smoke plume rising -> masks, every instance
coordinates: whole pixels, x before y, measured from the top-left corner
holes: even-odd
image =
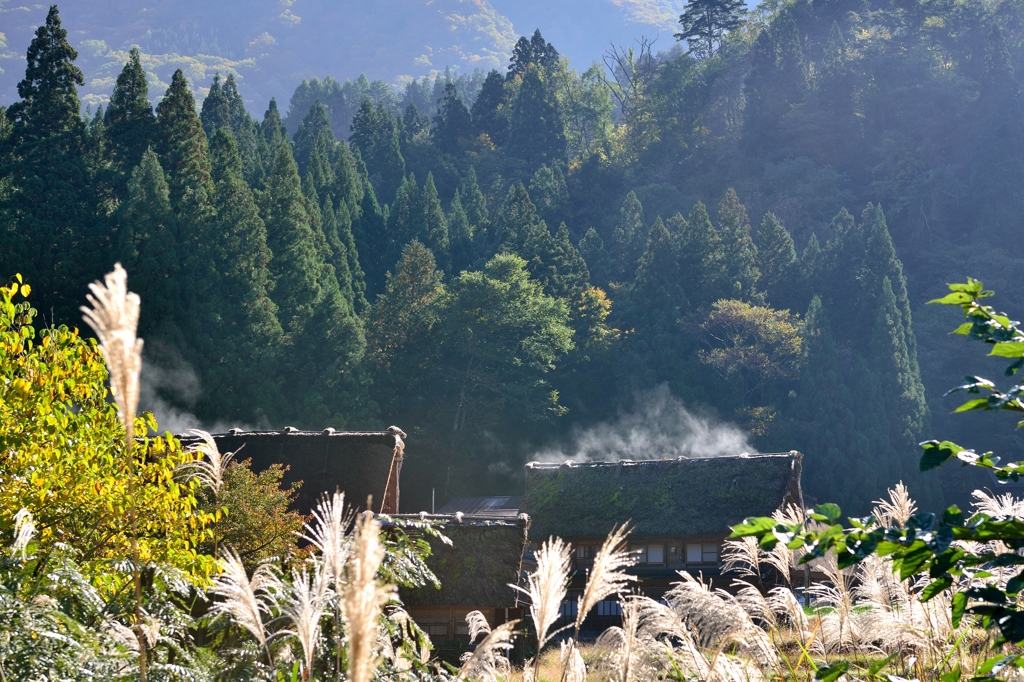
[[[734,425],[693,413],[671,394],[666,384],[637,395],[633,411],[619,414],[614,420],[585,428],[576,429],[562,446],[545,449],[535,454],[532,459],[543,462],[586,461],[616,461],[622,459],[643,460],[684,457],[691,458],[704,458],[729,455],[756,454],[756,449],[750,444],[748,435]]]

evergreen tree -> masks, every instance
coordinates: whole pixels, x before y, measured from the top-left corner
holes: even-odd
[[[478,254],[488,256],[492,248],[489,241],[493,236],[489,231],[490,223],[486,198],[478,186],[475,168],[471,165],[459,188],[463,206],[472,229],[477,247]]]
[[[192,361],[200,369],[205,391],[196,408],[200,413],[244,420],[254,419],[262,411],[282,408],[270,402],[281,391],[274,365],[282,351],[283,332],[277,318],[277,308],[270,296],[272,281],[269,268],[272,254],[267,245],[267,232],[252,193],[244,178],[244,164],[229,128],[222,127],[215,131],[211,140],[212,171],[215,182],[214,205],[216,215],[210,232],[215,236],[205,248],[215,278],[211,286],[205,287],[196,305],[189,347]]]
[[[471,110],[472,121],[478,134],[486,134],[495,146],[500,147],[504,145],[508,138],[508,132],[510,123],[506,101],[505,88],[505,80],[497,70],[491,70],[484,81]]]
[[[576,300],[580,297],[589,284],[590,274],[586,263],[575,246],[572,244],[567,226],[563,221],[553,237],[548,269],[551,271],[550,282],[546,288],[546,293],[555,297]]]
[[[721,239],[711,221],[705,206],[702,202],[698,202],[693,208],[686,221],[679,226],[680,241],[679,245],[680,267],[688,281],[695,283],[690,294],[690,302],[697,306],[708,306],[719,298],[728,297],[731,293],[727,284],[725,254]]]
[[[226,127],[234,131],[231,120],[232,116],[230,104],[221,86],[219,74],[215,74],[209,91],[203,102],[200,115],[204,131],[208,139],[211,139],[217,130]]]
[[[203,194],[197,201],[209,201],[212,189],[207,141],[200,119],[196,112],[194,98],[182,72],[179,68],[173,75],[171,84],[157,108],[161,153],[161,163],[168,177],[172,203],[180,214],[183,207],[186,190],[191,189],[196,196]]]
[[[367,308],[365,276],[359,258],[358,250],[353,233],[351,216],[345,203],[340,201],[335,209],[332,197],[328,193],[323,202],[323,229],[333,253],[333,260],[340,288],[357,314],[362,315]]]
[[[798,272],[798,262],[794,242],[789,232],[772,213],[767,213],[764,217],[757,235],[756,266],[760,274],[760,286],[766,294],[769,302],[774,308],[790,308],[793,304],[793,298]]]
[[[430,118],[427,116],[421,116],[415,103],[410,102],[403,112],[402,119],[402,125],[404,130],[405,138],[402,142],[407,142],[430,129]]]
[[[387,259],[390,254],[390,237],[384,213],[377,200],[372,184],[367,183],[360,206],[360,218],[353,222],[353,232],[363,270],[366,274],[367,299],[372,302],[375,296],[383,290],[385,279],[389,266]]]
[[[452,265],[452,273],[457,274],[469,268],[476,259],[476,254],[473,239],[473,229],[461,201],[461,191],[457,189],[449,209],[447,217]]]
[[[510,66],[506,78],[510,80],[525,73],[530,65],[536,65],[543,69],[549,69],[554,67],[559,63],[560,55],[556,48],[550,43],[546,42],[542,36],[540,30],[536,29],[530,40],[520,37],[513,49]]]
[[[271,274],[275,284],[272,297],[280,312],[281,325],[287,334],[300,334],[314,314],[321,297],[320,281],[322,267],[317,254],[315,239],[298,175],[289,144],[283,144],[279,146],[273,172],[269,178],[266,215],[267,243],[273,255],[270,265]]]
[[[543,165],[535,172],[530,181],[529,188],[529,193],[541,218],[550,225],[555,225],[561,222],[565,222],[569,217],[569,194],[564,175],[561,168],[557,163],[550,166]]]
[[[696,281],[681,266],[680,240],[678,235],[673,235],[659,217],[651,227],[645,252],[639,263],[627,304],[623,312],[623,327],[635,330],[627,338],[621,361],[624,365],[621,371],[633,389],[648,388],[676,377],[684,354],[685,343],[681,336],[679,322],[691,310],[691,304],[682,285],[684,281]],[[687,221],[679,214],[669,221],[681,226]]]
[[[630,191],[621,205],[619,215],[619,221],[614,230],[614,249],[613,264],[616,281],[631,281],[636,275],[637,266],[646,249],[648,236],[644,226],[643,207],[634,192]]]
[[[405,176],[405,161],[400,150],[399,123],[383,103],[374,108],[372,101],[366,97],[352,121],[350,143],[359,149],[362,159],[366,166],[369,181],[374,185],[377,195],[387,200],[393,198]]]
[[[728,285],[732,290],[731,298],[748,299],[753,294],[760,275],[757,265],[757,250],[750,235],[750,226],[745,207],[740,201],[734,189],[729,188],[719,205],[718,222],[728,276]]]
[[[877,299],[876,314],[867,355],[868,363],[878,377],[882,390],[878,395],[885,404],[890,429],[887,440],[896,465],[890,468],[888,481],[914,473],[916,458],[910,455],[926,423],[928,411],[916,356],[913,352],[913,334],[909,318],[905,317],[889,278],[884,276]]]
[[[824,254],[816,234],[812,233],[807,245],[801,255],[800,262],[800,282],[804,297],[818,295],[823,289],[824,265]]]
[[[264,155],[261,150],[260,131],[259,126],[247,110],[240,94],[233,74],[229,73],[222,87],[222,93],[228,105],[231,126],[236,142],[243,169],[243,177],[251,187],[261,187],[264,181],[266,169],[264,165]]]
[[[523,159],[532,168],[537,168],[546,162],[565,161],[566,153],[566,141],[562,111],[550,83],[550,78],[540,66],[532,64],[523,72],[522,81],[511,120],[508,147],[508,154]]]
[[[127,187],[127,198],[118,211],[119,237],[119,259],[132,277],[132,288],[138,293],[143,302],[139,326],[140,335],[148,335],[164,326],[173,325],[178,321],[180,297],[180,267],[176,237],[176,219],[171,206],[169,188],[156,154],[150,149],[145,151],[139,164],[132,170]]]
[[[449,81],[445,83],[444,95],[440,101],[438,114],[434,118],[434,138],[438,148],[445,153],[455,155],[459,154],[468,146],[473,135],[473,122],[470,114],[457,90],[454,82]]]
[[[389,262],[397,260],[405,245],[422,235],[426,233],[424,211],[421,193],[414,175],[410,174],[403,182],[396,193],[394,202],[390,207],[387,230],[389,239]]]
[[[359,171],[355,156],[346,141],[338,141],[335,147],[334,159],[330,175],[334,180],[329,190],[337,202],[344,202],[353,221],[357,222],[360,217],[364,191],[364,183]]]
[[[426,180],[422,191],[421,200],[423,215],[423,232],[417,236],[434,254],[440,268],[446,272],[451,272],[451,259],[448,223],[439,199],[432,173],[428,172]]]
[[[10,151],[0,172],[6,186],[0,196],[3,209],[0,238],[0,266],[6,279],[19,271],[35,290],[34,301],[43,310],[52,308],[57,321],[75,324],[80,317],[76,308],[87,283],[103,274],[111,245],[109,234],[95,218],[94,198],[88,188],[88,169],[85,163],[85,126],[81,116],[77,87],[85,82],[81,71],[73,63],[78,53],[69,45],[55,5],[50,8],[44,24],[38,27],[27,51],[26,77],[17,85],[21,101],[12,104],[6,112],[11,124],[7,147]]]
[[[340,289],[332,266],[322,260],[317,244],[318,240],[289,145],[281,144],[268,185],[267,218],[268,244],[273,254],[270,269],[276,285],[272,293],[287,341],[291,348],[286,369],[289,382],[285,389],[290,418],[300,417],[308,423],[331,420],[342,421],[363,409],[359,386],[358,363],[366,346],[361,324],[347,304]]]
[[[685,9],[678,19],[682,30],[674,35],[678,41],[687,41],[690,53],[699,59],[707,59],[714,55],[723,38],[740,26],[742,17],[746,12],[745,6],[742,0],[687,0]]]
[[[275,99],[271,98],[267,110],[259,127],[260,139],[259,147],[264,169],[269,176],[276,161],[278,147],[282,141],[288,139],[288,135],[284,125]]]
[[[851,389],[844,380],[844,374],[824,306],[819,296],[813,296],[806,314],[803,333],[804,355],[800,380],[793,412],[792,442],[803,452],[809,453],[805,463],[805,479],[808,489],[814,489],[824,499],[836,500],[846,508],[864,505],[863,493],[846,484],[850,480],[859,480],[866,487],[875,483],[878,476],[876,463],[866,457],[871,451],[870,435],[858,427],[857,408]]]
[[[311,107],[301,122],[293,140],[295,157],[300,173],[305,174],[309,166],[316,147],[321,147],[325,152],[333,147],[335,140],[327,108],[317,99]],[[329,164],[329,157],[322,160]]]
[[[127,178],[128,174],[140,163],[146,150],[157,143],[156,120],[149,98],[147,78],[142,66],[138,48],[131,48],[129,59],[117,79],[104,120],[111,155],[116,170]]]
[[[591,276],[591,280],[596,286],[607,288],[611,279],[613,270],[610,257],[605,248],[603,240],[597,231],[590,227],[578,244],[578,251],[586,263]]]

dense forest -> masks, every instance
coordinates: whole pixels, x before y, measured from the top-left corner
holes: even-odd
[[[273,100],[260,120],[246,111],[233,76],[214,78],[200,106],[181,70],[163,94],[151,93],[137,50],[130,54],[107,106],[85,115],[77,92],[84,79],[54,6],[31,44],[19,101],[0,111],[0,270],[4,279],[22,273],[47,324],[78,326],[85,285],[121,261],[143,303],[140,327],[151,365],[182,363],[194,369],[201,387],[185,407],[207,423],[359,429],[398,424],[410,434],[408,506],[428,506],[431,486],[440,497],[516,491],[522,463],[542,445],[633,408],[638,395],[663,385],[687,406],[744,428],[760,451],[799,450],[806,453],[804,483],[807,496],[863,511],[896,480],[904,479],[927,508],[974,489],[957,470],[926,488],[918,482],[916,444],[939,423],[953,439],[975,421],[943,422],[950,407],[940,393],[961,375],[946,315],[920,305],[951,281],[973,274],[1002,291],[1016,291],[1024,266],[1019,230],[1024,206],[1024,119],[1014,67],[1024,59],[1024,7],[1020,3],[819,1],[763,4],[744,16],[735,2],[717,26],[657,53],[647,41],[606,53],[604,65],[575,70],[539,32],[517,42],[507,70],[411,82],[402,92],[367,81],[304,80],[283,112]],[[1006,450],[1018,443],[983,434],[970,440]]]

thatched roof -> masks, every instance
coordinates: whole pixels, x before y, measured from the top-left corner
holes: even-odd
[[[316,504],[323,493],[332,493],[337,489],[345,492],[346,503],[361,509],[365,508],[368,495],[372,496],[374,511],[378,510],[383,500],[396,445],[404,434],[393,426],[390,431],[370,432],[303,431],[291,428],[281,431],[256,431],[246,432],[236,429],[213,436],[221,453],[237,452],[237,459],[251,459],[253,471],[262,471],[277,463],[290,467],[283,477],[285,486],[294,481],[303,481],[295,505],[302,513],[308,513]],[[185,446],[197,441],[194,436],[184,435],[178,437]]]
[[[427,562],[441,583],[441,588],[425,587],[412,590],[402,589],[399,594],[406,606],[461,606],[477,608],[491,608],[514,607],[517,603],[517,593],[508,584],[518,584],[530,520],[524,513],[512,519],[499,519],[478,516],[437,514],[433,515],[409,515],[405,518],[438,520],[443,522],[441,532],[453,541],[451,547],[436,539],[430,539],[432,553]]]
[[[684,459],[590,463],[544,464],[533,462],[526,465],[526,487],[522,511],[530,515],[532,523],[531,538],[539,541],[550,536],[602,538],[615,524],[630,521],[634,528],[633,536],[688,536],[721,533],[750,516],[767,516],[786,503],[802,505],[800,478],[802,454],[795,452],[781,454]]]

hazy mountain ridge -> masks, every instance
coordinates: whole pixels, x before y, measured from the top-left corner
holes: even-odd
[[[369,3],[321,0],[247,0],[231,3],[210,3],[197,0],[67,0],[59,5],[69,38],[80,54],[78,64],[87,77],[81,99],[93,107],[106,101],[131,46],[139,45],[154,97],[164,92],[175,69],[181,68],[198,95],[203,96],[214,73],[234,73],[243,96],[253,111],[261,114],[271,96],[286,100],[304,78],[334,75],[342,79],[364,75],[395,84],[450,68],[462,73],[505,67],[517,37],[540,27],[561,51],[582,66],[601,57],[601,51],[611,42],[626,42],[641,34],[665,34],[678,16],[680,3],[673,0],[608,0],[598,3],[575,0],[553,4],[504,0],[386,0]],[[47,4],[18,5],[16,0],[0,0],[0,103],[16,101],[18,81],[23,77],[25,49],[47,9]]]

